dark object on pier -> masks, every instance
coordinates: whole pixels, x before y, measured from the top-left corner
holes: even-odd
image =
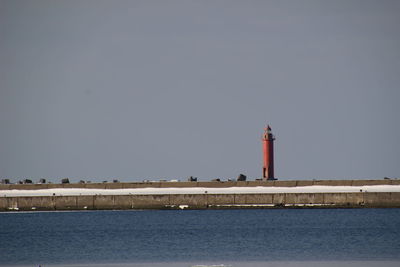
[[[240,174],[237,179],[237,181],[246,181],[247,177],[246,175],[242,174]]]
[[[10,180],[8,179],[2,179],[1,183],[4,184],[10,184]]]
[[[32,184],[32,180],[28,179],[24,179],[23,182],[25,184]]]
[[[45,184],[46,183],[46,179],[43,178],[39,180],[39,184]]]
[[[62,184],[69,184],[70,182],[68,178],[63,178],[61,181]]]
[[[113,183],[119,183],[119,180],[115,179],[114,178]]]
[[[220,182],[222,181],[218,178],[214,179],[212,179],[212,182]]]
[[[197,177],[190,176],[188,179],[189,182],[197,182]]]

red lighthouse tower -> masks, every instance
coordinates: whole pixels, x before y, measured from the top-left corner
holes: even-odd
[[[271,131],[271,128],[268,124],[267,126],[264,130],[264,133],[262,138],[263,148],[263,179],[266,180],[276,180],[274,177],[274,152],[273,143],[275,139],[274,136]]]

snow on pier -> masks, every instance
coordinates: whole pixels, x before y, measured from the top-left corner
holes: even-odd
[[[324,186],[314,185],[312,186],[282,187],[267,186],[245,187],[237,187],[215,188],[206,187],[162,188],[149,187],[145,188],[106,189],[72,188],[54,188],[50,189],[22,190],[15,189],[9,190],[0,190],[0,197],[41,196],[76,196],[109,195],[157,195],[180,194],[263,194],[286,193],[345,193],[368,192],[400,192],[400,185],[375,185],[353,186]]]

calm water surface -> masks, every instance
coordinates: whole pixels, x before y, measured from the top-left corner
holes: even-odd
[[[106,266],[188,266],[196,264],[223,264],[235,266],[291,266],[289,262],[296,263],[292,266],[313,266],[305,262],[357,262],[366,261],[365,266],[369,263],[386,261],[400,267],[400,209],[283,209],[279,210],[213,210],[191,211],[96,211],[72,212],[0,213],[0,265],[18,265],[39,266],[55,265]]]

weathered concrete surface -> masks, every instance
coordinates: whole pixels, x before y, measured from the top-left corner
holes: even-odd
[[[94,196],[77,196],[76,199],[76,205],[77,209],[94,209],[94,204],[95,206],[94,200]]]
[[[19,209],[18,200],[18,198],[16,197],[10,197],[8,198],[4,198],[8,201],[5,202],[7,202],[7,206],[6,207],[0,207],[4,209],[5,208],[8,210],[13,209]],[[2,203],[1,201],[0,203]]]
[[[0,209],[4,209],[8,207],[9,207],[9,199],[11,198],[1,197],[0,198]]]
[[[286,194],[284,193],[276,193],[278,194],[273,194],[272,200],[272,204],[279,205],[285,204],[286,198]]]
[[[37,196],[39,197],[32,197],[31,199],[31,203],[27,203],[26,207],[27,209],[32,208],[41,210],[43,209],[45,210],[54,208],[54,203],[53,198],[45,197]]]
[[[83,188],[94,189],[106,189],[106,184],[102,183],[91,183],[87,184],[81,184],[79,185]],[[66,186],[65,184],[65,188],[68,188],[67,184]]]
[[[18,204],[17,204],[19,209],[28,209],[32,207],[33,206],[32,203],[32,197],[27,197],[25,198],[17,198],[16,201]]]
[[[286,195],[293,195],[293,198],[291,202],[287,202],[289,203],[294,204],[319,204],[324,203],[323,200],[323,195],[319,194],[312,193],[308,194],[288,194]]]
[[[95,195],[94,198],[94,209],[113,209],[115,208],[114,203],[114,195]]]
[[[272,204],[273,202],[273,194],[247,194],[246,197],[246,203],[243,204]]]
[[[123,184],[121,183],[106,183],[104,185],[106,190],[107,189],[121,189],[123,188]]]
[[[389,185],[391,184],[391,180],[352,180],[352,184],[350,185],[355,186],[372,185]]]
[[[398,179],[396,180],[387,180],[390,181],[390,184],[395,185],[400,185],[400,180]]]
[[[122,186],[122,188],[138,188],[155,187],[160,187],[160,183],[141,183],[137,182],[135,183],[120,183]]]
[[[152,209],[163,208],[168,205],[170,205],[170,195],[132,195],[132,208],[139,209]]]
[[[51,196],[29,197],[0,197],[0,210],[65,210],[88,209],[153,209],[174,208],[186,204],[190,208],[201,209],[220,206],[231,207],[266,205],[270,207],[299,206],[349,207],[400,207],[400,193],[391,192],[381,192],[377,193],[369,192],[345,193],[286,193],[264,194],[209,194],[205,191],[204,194],[149,195],[114,195],[76,196]],[[78,184],[14,184],[0,185],[0,190],[22,189],[27,190],[54,188],[84,188],[107,189],[159,187],[165,188],[170,187],[207,187],[211,188],[265,186],[286,187],[319,185],[336,186],[388,185],[400,185],[400,180],[383,179],[385,180],[319,180],[267,181],[240,181],[218,182],[162,182],[130,183],[100,183]]]
[[[114,205],[113,208],[116,209],[128,209],[132,208],[132,197],[128,195],[115,195],[113,201],[114,202],[113,205]]]
[[[80,184],[76,183],[66,184],[0,184],[0,190],[9,190],[13,189],[26,190],[44,189],[53,188],[77,188],[100,189],[111,189],[134,188],[146,188],[150,187],[157,188],[179,187],[177,188],[188,187],[204,187],[215,188],[238,187],[270,186],[281,187],[309,186],[314,185],[339,186],[351,186],[374,185],[400,185],[400,180],[384,179],[380,180],[294,180],[280,181],[282,180],[274,181],[237,181],[207,182],[145,182],[123,183],[92,183]]]
[[[53,197],[49,197],[49,199],[54,199],[55,203],[54,205],[54,209],[61,210],[75,210],[78,208],[77,203],[77,198],[79,198],[79,196],[51,196]]]
[[[352,184],[353,180],[314,180],[312,185],[316,185],[333,186],[352,186]],[[365,181],[367,180],[362,180]],[[367,183],[366,181],[365,183]]]
[[[156,187],[168,188],[172,187],[176,188],[191,187],[196,187],[197,182],[162,182],[158,183],[153,183],[159,185]]]
[[[289,193],[267,194],[187,194],[165,195],[106,195],[84,196],[52,196],[30,197],[0,197],[0,211],[15,210],[60,210],[101,209],[154,209],[177,208],[181,205],[186,205],[190,208],[195,209],[201,209],[217,207],[239,207],[246,208],[259,205],[266,205],[266,207],[304,206],[317,207],[393,207],[400,208],[400,192],[359,192],[355,193]]]
[[[234,204],[234,194],[207,194],[207,205],[220,205],[225,204],[223,205],[230,204]]]
[[[193,208],[206,208],[207,206],[207,195],[203,194],[202,195],[186,194],[179,194],[175,195],[170,195],[169,204],[170,205],[187,205]]]
[[[340,193],[325,193],[324,195],[323,193],[324,200],[324,204],[329,204],[334,205],[332,204],[341,205],[347,205],[347,198],[346,194]]]
[[[346,199],[347,203],[349,203],[355,205],[364,205],[364,197],[365,193],[360,193],[362,192],[358,193],[346,194]]]
[[[245,194],[234,194],[234,204],[246,204],[247,202],[247,195]]]
[[[373,192],[366,192],[364,195],[364,204],[373,207],[382,207],[386,206],[391,207],[395,205],[400,206],[400,193],[398,192],[394,192],[383,194],[381,194]]]
[[[299,180],[300,181],[296,181],[296,186],[310,186],[314,185],[314,181],[306,180],[303,181]]]

